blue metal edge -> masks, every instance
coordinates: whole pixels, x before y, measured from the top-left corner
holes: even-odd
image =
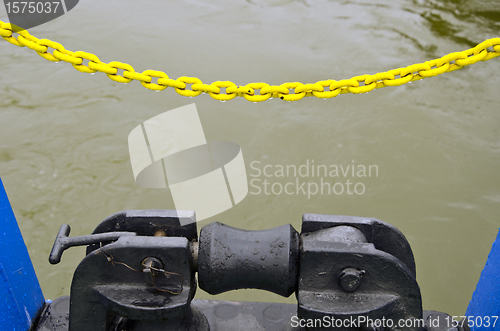
[[[23,238],[9,201],[1,179],[0,180],[0,294],[0,330],[24,331],[29,330],[32,324],[38,315],[44,304],[44,298]]]
[[[466,312],[466,316],[470,319],[469,323],[470,329],[474,331],[485,330],[500,330],[500,230],[488,256],[486,264],[482,272]]]

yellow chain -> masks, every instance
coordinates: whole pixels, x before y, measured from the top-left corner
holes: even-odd
[[[456,70],[480,61],[485,61],[500,56],[500,38],[487,39],[473,48],[449,54],[437,59],[371,75],[366,74],[338,81],[334,80],[325,80],[310,84],[305,84],[298,82],[290,82],[279,85],[271,85],[264,83],[250,83],[241,87],[230,81],[216,81],[210,84],[205,84],[199,79],[195,77],[180,77],[176,79],[170,79],[168,75],[162,71],[146,70],[141,73],[135,71],[131,65],[115,61],[108,63],[101,62],[95,54],[80,51],[74,52],[67,50],[59,43],[46,39],[38,39],[16,25],[0,21],[0,35],[7,41],[17,46],[30,48],[47,60],[56,62],[61,61],[71,63],[75,69],[87,73],[103,72],[112,80],[121,83],[128,83],[136,79],[147,89],[160,91],[172,86],[181,96],[194,97],[206,92],[214,99],[222,101],[230,100],[236,97],[242,97],[253,102],[260,102],[276,97],[286,101],[296,101],[309,96],[326,99],[334,97],[340,94],[349,93],[357,94],[369,92],[375,89],[390,86],[397,86],[425,78]],[[122,75],[118,75],[118,70],[123,70]],[[54,49],[52,53],[47,52],[50,48]],[[153,78],[157,78],[157,82],[153,83]],[[17,38],[12,35],[17,32]],[[187,89],[189,83],[192,89]],[[88,61],[86,66],[84,60]]]

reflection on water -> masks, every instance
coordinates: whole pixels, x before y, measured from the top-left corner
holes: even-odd
[[[440,1],[413,1],[413,5],[419,8],[419,12],[427,21],[428,27],[437,37],[449,39],[459,43],[474,47],[477,43],[476,38],[483,34],[492,36],[497,32],[500,25],[500,2],[496,1],[482,0],[475,1],[457,0],[444,0]]]
[[[168,110],[196,101],[208,140],[227,140],[240,144],[248,168],[252,160],[265,164],[300,165],[309,160],[328,165],[377,164],[380,175],[362,179],[367,191],[361,195],[273,195],[250,195],[233,209],[199,223],[199,227],[216,220],[240,228],[261,229],[292,223],[299,230],[302,213],[342,214],[377,217],[400,228],[410,241],[416,258],[418,279],[426,309],[443,310],[453,315],[463,315],[500,224],[500,179],[497,172],[500,161],[499,116],[498,111],[499,59],[495,59],[448,74],[399,87],[381,89],[362,95],[343,95],[328,101],[307,98],[295,103],[273,100],[256,104],[241,100],[220,103],[205,95],[190,99],[179,96],[171,89],[154,94],[137,83],[116,84],[103,75],[81,75],[69,65],[49,63],[28,50],[2,43],[0,65],[0,171],[47,299],[69,293],[72,272],[84,254],[83,249],[68,249],[58,266],[48,265],[47,257],[60,224],[70,223],[73,235],[89,234],[104,217],[123,209],[174,208],[169,192],[139,188],[134,183],[127,148],[127,134],[142,121]],[[313,82],[329,78],[341,79],[364,73],[374,73],[424,61],[473,46],[487,38],[500,36],[499,3],[488,1],[261,1],[173,2],[164,1],[130,2],[125,6],[116,1],[87,0],[61,18],[31,30],[34,35],[55,40],[72,50],[95,52],[103,62],[117,60],[132,64],[137,70],[154,69],[166,71],[170,77],[197,76],[205,82],[231,80],[240,85],[256,80],[276,84],[288,81]],[[215,297],[219,299],[284,301],[281,297],[256,291],[232,292]],[[285,183],[288,178],[273,178],[278,182]],[[209,297],[200,290],[197,297]]]

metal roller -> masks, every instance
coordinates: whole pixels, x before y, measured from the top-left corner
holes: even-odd
[[[246,288],[252,288],[266,290],[287,297],[291,295],[296,289],[299,257],[299,236],[296,230],[289,224],[267,230],[253,231],[237,229],[218,222],[214,222],[202,228],[200,236],[198,263],[199,287],[211,294],[217,294],[231,290]]]

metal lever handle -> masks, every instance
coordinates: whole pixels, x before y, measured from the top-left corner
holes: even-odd
[[[109,241],[114,241],[118,240],[122,236],[136,236],[136,232],[110,232],[98,234],[74,237],[70,238],[68,236],[70,233],[71,227],[67,224],[63,224],[60,228],[49,256],[49,262],[52,264],[56,264],[60,262],[63,252],[68,248],[76,246],[81,246],[99,243]]]

